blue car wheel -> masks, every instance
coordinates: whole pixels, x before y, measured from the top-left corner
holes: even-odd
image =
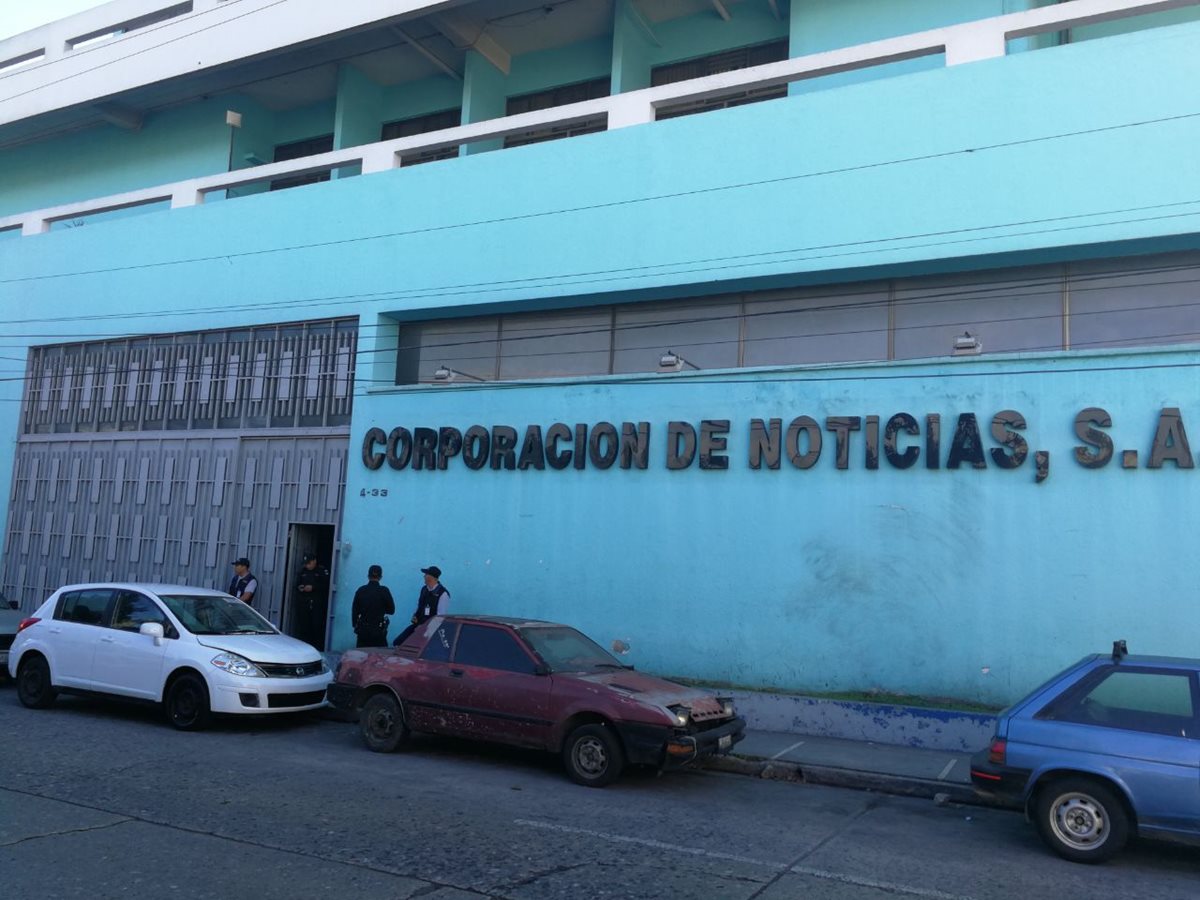
[[[1053,850],[1068,860],[1086,863],[1098,863],[1110,859],[1123,848],[1129,837],[1129,819],[1122,801],[1111,788],[1096,780],[1078,777],[1051,782],[1039,791],[1036,806],[1037,826],[1042,837]]]

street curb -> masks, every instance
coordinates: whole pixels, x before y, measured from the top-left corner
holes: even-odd
[[[711,770],[765,779],[873,791],[895,795],[926,798],[975,806],[1003,808],[1000,804],[977,795],[970,786],[933,780],[824,766],[802,766],[770,760],[733,756],[712,756],[705,761],[704,767]]]

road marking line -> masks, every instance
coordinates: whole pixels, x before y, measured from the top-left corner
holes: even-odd
[[[659,850],[666,850],[693,856],[746,864],[765,868],[778,872],[794,874],[838,882],[861,887],[867,887],[930,900],[973,900],[968,896],[951,894],[933,889],[919,888],[802,866],[777,863],[744,856],[648,839],[553,823],[522,819],[515,819],[514,824],[522,826],[569,834],[583,835],[611,842],[637,845]]]
[[[777,871],[787,870],[787,865],[738,855],[668,843],[660,841],[604,832],[583,828],[552,823],[521,819],[515,819],[514,823],[519,825],[570,834],[584,835],[612,842],[639,845],[661,850],[668,850],[685,854],[764,867]]]
[[[945,780],[948,775],[958,762],[957,758],[950,760],[938,776],[938,780]]]
[[[787,753],[803,745],[806,742],[802,740],[795,743],[776,754],[770,757],[772,761],[778,759]]]
[[[794,866],[789,869],[791,873],[863,887],[867,887],[912,896],[927,898],[934,900],[971,900],[971,898],[961,895],[951,894],[933,889],[911,887],[888,882],[872,880],[855,876],[802,866]]]

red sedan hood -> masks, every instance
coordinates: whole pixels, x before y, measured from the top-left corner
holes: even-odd
[[[664,707],[678,705],[686,706],[692,710],[693,718],[704,718],[722,713],[722,706],[710,691],[688,687],[660,678],[629,670],[620,671],[603,670],[592,673],[556,673],[555,678],[569,677],[585,683],[603,685],[630,695],[643,702]]]

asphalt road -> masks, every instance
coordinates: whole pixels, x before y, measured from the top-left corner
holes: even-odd
[[[1053,858],[1018,814],[709,772],[633,773],[602,791],[572,785],[552,758],[425,737],[395,756],[374,754],[362,747],[355,726],[313,716],[224,721],[208,732],[187,735],[168,728],[156,711],[66,697],[51,711],[26,711],[6,684],[0,687],[0,896],[7,898],[274,898],[326,900],[513,898],[654,898],[855,900],[1107,897],[1193,900],[1200,895],[1200,851],[1161,845],[1137,845],[1109,866],[1083,867]]]

